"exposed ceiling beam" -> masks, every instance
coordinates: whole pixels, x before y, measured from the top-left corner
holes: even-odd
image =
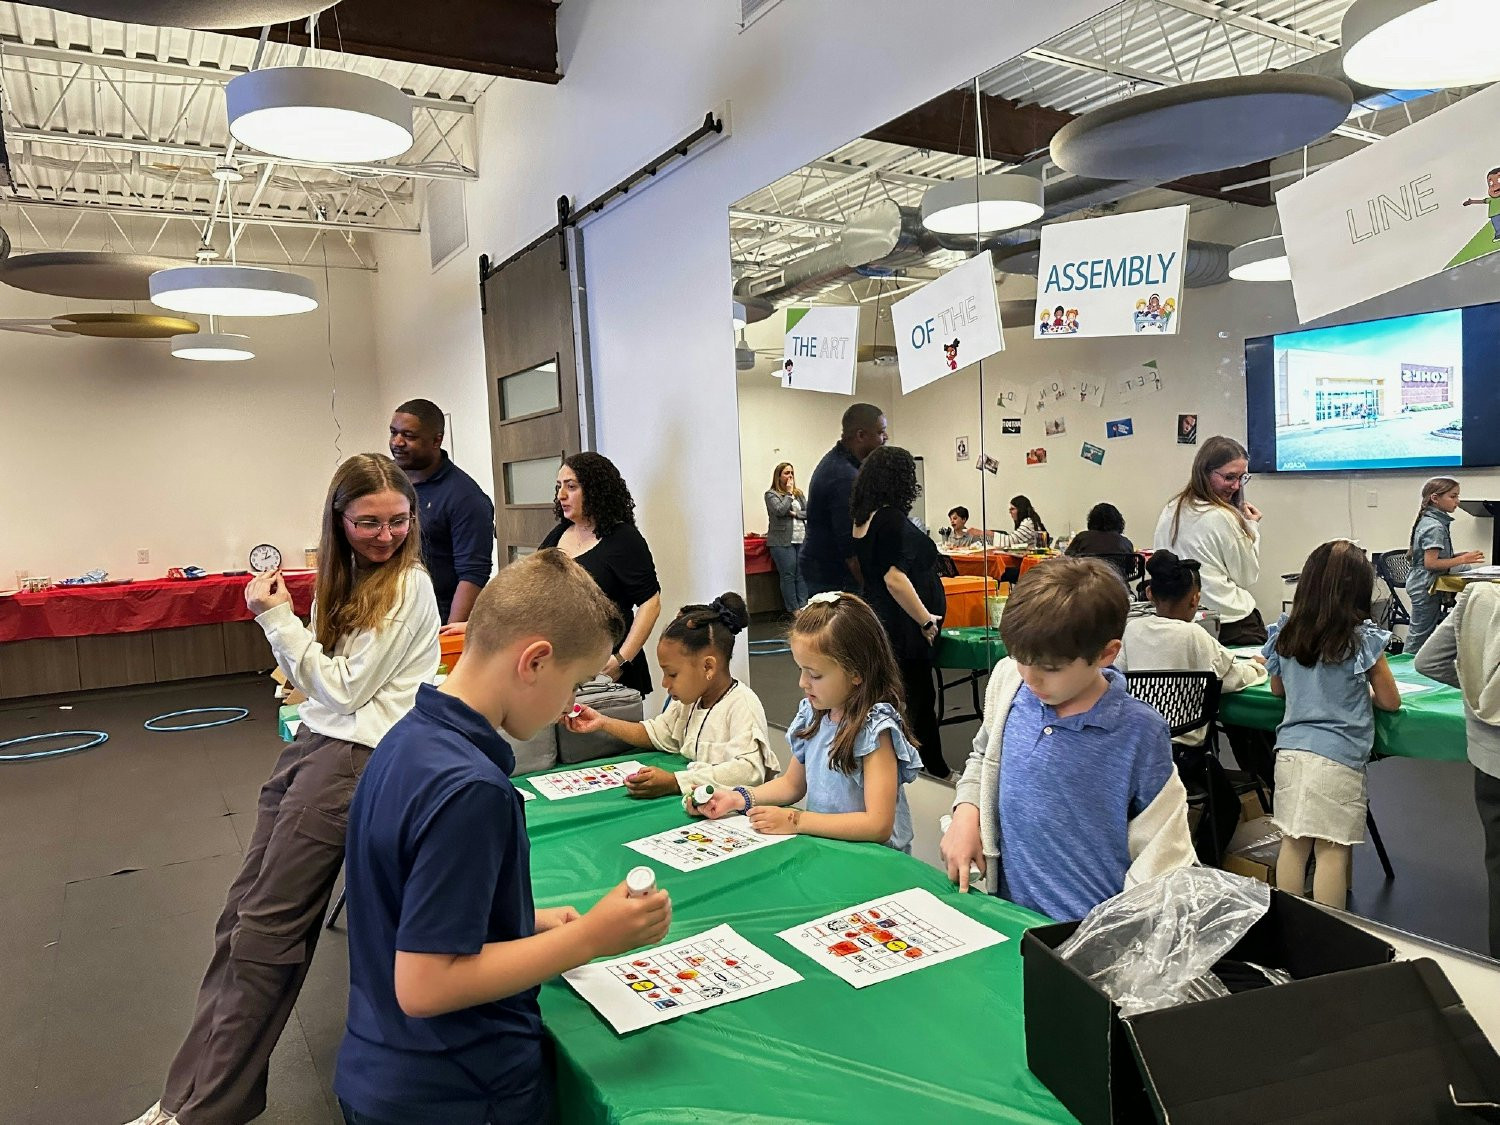
[[[11,205],[24,208],[58,208],[78,212],[133,216],[157,219],[201,220],[209,217],[212,201],[172,200],[173,211],[108,201],[94,193],[72,190],[66,200],[36,199],[14,194],[0,201],[0,206]],[[415,234],[420,233],[420,227],[398,227],[342,221],[336,222],[290,216],[266,216],[237,213],[232,217],[235,225],[246,224],[259,226],[312,228],[329,231],[349,232]],[[188,211],[180,210],[184,206],[194,208]]]
[[[1313,35],[1295,30],[1251,14],[1231,11],[1209,0],[1155,0],[1159,4],[1231,26],[1314,53],[1322,53],[1336,48],[1338,44]]]
[[[823,220],[754,211],[741,208],[729,208],[729,217],[747,221],[774,223],[791,227],[807,227],[817,229],[840,230],[845,224],[839,221]]]
[[[354,54],[553,84],[561,80],[557,45],[555,0],[445,0],[439,5],[426,5],[406,0],[344,0],[319,19],[319,45]],[[305,22],[278,29],[273,38],[304,46],[308,43]],[[248,29],[230,33],[255,38],[260,31]]]
[[[866,134],[866,138],[904,146],[967,156],[975,156],[975,115],[973,91],[952,90]],[[1045,154],[1053,135],[1075,115],[1034,104],[1024,106],[997,95],[984,95],[986,158],[1020,165]],[[1262,187],[1227,191],[1224,185],[1267,175],[1270,162],[1261,162],[1247,167],[1189,177],[1162,185],[1168,189],[1199,196],[1261,206],[1270,206],[1273,197]]]

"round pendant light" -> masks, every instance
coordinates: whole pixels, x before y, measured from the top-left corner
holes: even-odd
[[[282,67],[257,70],[235,77],[225,87],[230,132],[239,143],[268,154],[294,160],[322,163],[369,162],[395,157],[407,151],[414,141],[410,99],[396,87],[366,75],[323,67]]]
[[[229,333],[200,333],[174,336],[171,340],[171,350],[174,357],[187,360],[215,362],[232,362],[253,359],[255,355],[250,346],[249,336]]]
[[[1341,36],[1344,71],[1356,82],[1388,89],[1426,89],[1459,87],[1500,81],[1500,52],[1494,43],[1500,30],[1500,6],[1492,0],[1358,0],[1344,13]]]
[[[924,194],[921,206],[921,222],[929,230],[939,234],[957,235],[998,232],[1023,226],[1041,217],[1044,212],[1044,190],[1040,179],[1020,174],[991,174],[966,178],[932,186]]]
[[[1231,250],[1228,255],[1229,277],[1239,281],[1291,281],[1291,271],[1282,236],[1272,236],[1245,243]]]
[[[313,283],[300,275],[270,268],[232,265],[197,265],[172,268],[151,275],[149,284],[151,299],[157,305],[177,312],[234,317],[287,315],[306,312],[319,307]]]

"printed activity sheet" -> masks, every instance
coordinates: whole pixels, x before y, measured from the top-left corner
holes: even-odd
[[[579,768],[527,779],[540,795],[550,800],[556,800],[623,787],[626,778],[642,768],[641,762],[633,761]]]
[[[749,943],[727,923],[688,938],[608,961],[582,966],[563,974],[563,979],[620,1034],[801,981],[802,976]]]
[[[1004,942],[1009,938],[979,923],[937,899],[931,892],[915,887],[779,932],[778,936],[858,989],[959,957]]]
[[[754,830],[744,817],[736,817],[726,820],[699,820],[640,839],[628,842],[625,846],[680,871],[689,872],[792,839],[792,835],[764,835]]]

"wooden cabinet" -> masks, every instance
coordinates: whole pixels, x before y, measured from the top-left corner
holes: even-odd
[[[222,625],[225,668],[227,674],[270,671],[276,664],[274,654],[262,628],[253,621],[227,622]]]
[[[223,640],[223,626],[219,624],[206,625],[153,631],[150,635],[152,639],[155,678],[158,682],[223,675],[226,668]]]
[[[46,638],[16,642],[0,645],[0,698],[15,698],[81,690],[76,638]]]
[[[151,683],[156,680],[152,634],[147,632],[76,637],[79,689],[86,690]]]

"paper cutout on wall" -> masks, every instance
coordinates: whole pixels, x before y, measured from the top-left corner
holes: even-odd
[[[1163,374],[1156,360],[1151,360],[1118,376],[1116,385],[1117,401],[1121,404],[1131,403],[1144,396],[1159,393],[1165,386]]]
[[[1002,418],[1001,427],[1002,435],[1019,435],[1022,431],[1022,418]]]
[[[1089,405],[1097,408],[1103,406],[1104,400],[1104,384],[1102,380],[1086,377],[1080,377],[1071,383],[1069,389],[1069,399],[1074,403],[1080,405]]]
[[[1001,410],[1016,413],[1024,413],[1027,407],[1027,397],[1025,388],[1021,384],[1006,382],[1001,382],[999,386],[996,404]]]
[[[1054,411],[1063,405],[1069,398],[1068,384],[1062,377],[1057,378],[1040,380],[1032,384],[1028,399],[1030,409],[1035,413],[1042,414]]]

